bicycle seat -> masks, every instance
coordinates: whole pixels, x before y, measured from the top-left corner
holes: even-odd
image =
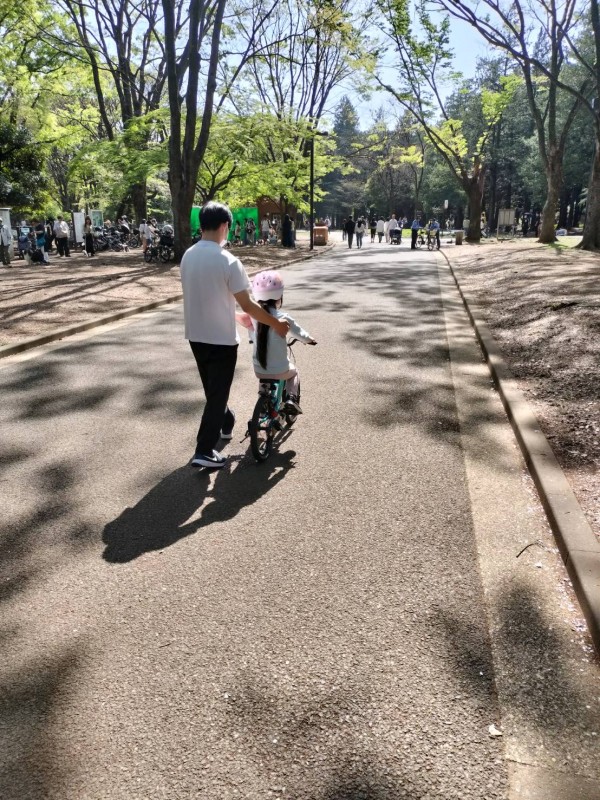
[[[277,387],[280,382],[280,379],[259,379],[259,393],[268,393]]]

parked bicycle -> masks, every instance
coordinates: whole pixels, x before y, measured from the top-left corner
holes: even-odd
[[[416,247],[419,248],[427,244],[427,231],[424,229],[420,229],[418,233],[416,243]]]
[[[246,436],[250,438],[250,445],[253,456],[259,462],[267,461],[272,451],[276,434],[290,428],[299,416],[293,411],[293,407],[287,405],[286,379],[260,379],[259,384],[259,396],[254,408],[252,418],[248,423],[248,428]],[[292,346],[300,340],[293,339],[288,342],[288,348],[290,359],[294,361]],[[296,403],[300,403],[300,383],[298,379],[297,393],[295,397]]]
[[[166,263],[174,258],[174,237],[168,233],[163,233],[153,237],[152,241],[148,243],[147,249],[144,253],[144,260],[149,263],[156,259]]]

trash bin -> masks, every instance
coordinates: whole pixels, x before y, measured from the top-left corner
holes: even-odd
[[[325,226],[315,226],[313,230],[313,237],[314,245],[326,245],[328,241],[328,228]]]
[[[464,233],[463,230],[460,230],[455,232],[455,244],[458,245],[462,245],[463,243],[463,237]]]

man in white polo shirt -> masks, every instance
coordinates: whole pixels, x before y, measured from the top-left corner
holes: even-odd
[[[220,439],[231,439],[235,420],[234,412],[228,407],[229,394],[234,375],[239,341],[235,317],[236,301],[244,311],[257,320],[273,327],[278,334],[285,338],[290,324],[278,320],[250,298],[250,281],[240,260],[223,247],[232,223],[232,213],[226,205],[210,202],[201,208],[200,221],[203,239],[185,251],[180,268],[184,299],[185,333],[194,355],[206,397],[206,403],[197,436],[196,450],[191,465],[199,467],[222,468],[227,459],[214,449]]]

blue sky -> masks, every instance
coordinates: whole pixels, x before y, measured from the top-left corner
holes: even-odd
[[[462,72],[465,77],[474,76],[475,72],[477,59],[490,54],[490,48],[480,35],[467,24],[451,19],[451,44],[455,54],[454,63],[456,70]],[[385,93],[374,91],[370,97],[364,97],[354,89],[344,87],[337,91],[333,102],[334,106],[344,94],[348,96],[358,112],[361,128],[367,128],[371,124],[374,113],[381,107],[392,109],[395,102]],[[449,87],[449,91],[453,88]]]

